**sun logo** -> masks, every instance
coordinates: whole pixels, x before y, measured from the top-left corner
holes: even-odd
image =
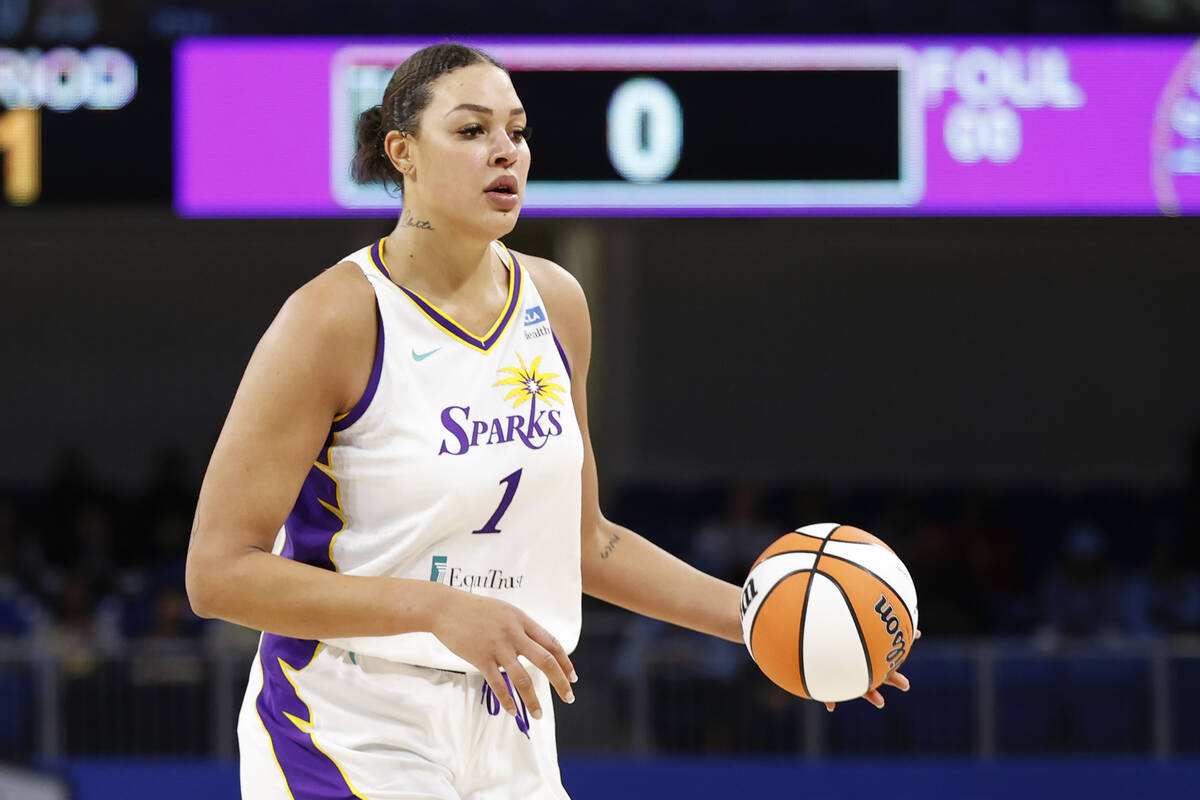
[[[535,398],[562,404],[563,400],[559,393],[566,392],[564,388],[550,380],[561,376],[556,373],[539,373],[538,369],[542,356],[537,356],[528,367],[519,353],[518,356],[520,367],[503,367],[498,372],[506,373],[510,376],[500,380],[493,386],[515,386],[504,398],[505,402],[515,399],[513,408],[517,408],[527,401],[531,401],[531,406],[536,405]]]

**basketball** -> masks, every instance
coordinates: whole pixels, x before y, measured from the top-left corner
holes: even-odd
[[[901,559],[880,539],[858,528],[834,523],[820,523],[802,527],[777,539],[757,558],[744,583],[740,609],[744,641],[754,661],[770,680],[795,695],[824,702],[852,700],[879,686],[906,658],[912,646],[918,616],[915,586]]]

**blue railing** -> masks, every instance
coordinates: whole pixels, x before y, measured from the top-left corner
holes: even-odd
[[[800,701],[773,686],[757,672],[741,647],[670,628],[631,623],[627,615],[588,617],[583,640],[573,657],[581,678],[574,707],[557,706],[560,751],[569,755],[802,755],[806,757],[957,756],[983,760],[1036,755],[1084,756],[1116,754],[1165,760],[1200,756],[1200,700],[1194,690],[1200,679],[1200,640],[1143,641],[1117,640],[1080,644],[1002,640],[944,641],[928,633],[903,667],[914,686],[908,694],[887,690],[888,707],[881,713],[862,701],[844,704],[831,715],[820,704]],[[48,762],[65,757],[152,755],[235,757],[237,714],[253,649],[237,638],[232,642],[181,640],[133,642],[119,655],[96,656],[85,648],[55,648],[18,640],[0,644],[0,759]]]

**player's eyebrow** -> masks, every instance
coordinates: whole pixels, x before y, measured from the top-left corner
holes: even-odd
[[[468,103],[464,103],[459,105],[447,112],[446,116],[458,110],[468,110],[490,115],[495,112],[491,109],[481,105]],[[515,107],[510,112],[510,116],[517,116],[525,113],[523,107]]]

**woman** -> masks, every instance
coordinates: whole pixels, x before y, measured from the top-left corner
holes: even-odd
[[[404,192],[404,208],[392,233],[322,273],[288,299],[251,358],[204,479],[188,561],[188,592],[197,613],[265,631],[239,721],[243,795],[248,798],[562,798],[549,693],[573,703],[574,670],[568,655],[579,639],[581,590],[635,612],[739,642],[739,587],[706,576],[601,515],[587,424],[585,390],[591,335],[585,296],[570,274],[545,259],[510,252],[497,242],[517,221],[530,164],[527,117],[505,69],[481,52],[445,43],[418,51],[395,71],[380,106],[362,114],[354,175],[359,182],[394,181]]]

